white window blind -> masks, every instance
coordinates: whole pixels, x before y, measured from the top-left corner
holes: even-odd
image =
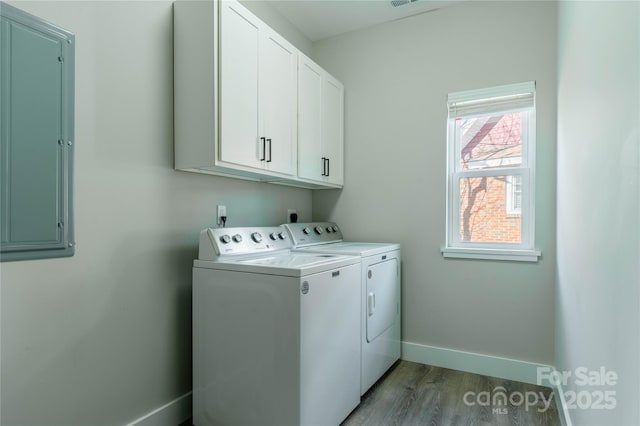
[[[450,93],[447,100],[450,118],[485,115],[499,113],[509,111],[518,111],[534,107],[535,97],[535,82],[530,82],[499,86],[490,88]]]

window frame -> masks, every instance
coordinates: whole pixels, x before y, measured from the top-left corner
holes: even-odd
[[[541,253],[534,249],[535,221],[535,163],[536,129],[535,82],[521,83],[453,93],[449,94],[447,104],[448,110],[447,127],[446,234],[445,246],[441,250],[444,257],[525,261],[537,261]],[[521,243],[476,242],[463,241],[460,235],[460,180],[469,177],[499,177],[520,176],[522,193],[520,218],[521,222]],[[522,149],[520,166],[511,166],[480,169],[461,169],[460,162],[461,149],[458,128],[459,124],[457,119],[461,117],[478,117],[522,111]],[[466,113],[457,113],[459,105],[468,109]]]
[[[516,183],[513,178],[519,175],[511,175],[507,177],[505,191],[506,189],[505,200],[506,205],[505,208],[505,213],[508,217],[512,217],[521,216],[522,212],[522,181]],[[518,184],[520,187],[520,207],[516,206],[516,203],[518,191],[517,192]]]

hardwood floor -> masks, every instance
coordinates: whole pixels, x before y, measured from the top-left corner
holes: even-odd
[[[400,361],[363,396],[360,404],[341,425],[350,426],[364,425],[369,426],[416,425],[443,426],[447,425],[550,426],[560,425],[556,405],[550,388],[527,384],[405,361]],[[545,400],[549,406],[545,410]]]

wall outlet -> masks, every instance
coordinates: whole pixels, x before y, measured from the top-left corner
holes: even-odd
[[[227,216],[226,207],[225,205],[217,205],[217,225],[224,225],[221,219],[222,216],[226,217]]]
[[[295,223],[297,220],[297,211],[294,209],[288,209],[287,211],[287,215],[286,222],[289,223]]]

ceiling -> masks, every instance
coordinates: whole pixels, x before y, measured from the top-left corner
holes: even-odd
[[[307,37],[312,41],[316,41],[344,33],[430,11],[455,4],[463,0],[420,0],[397,7],[391,6],[391,1],[383,0],[272,0],[268,2],[280,13],[293,24]]]

